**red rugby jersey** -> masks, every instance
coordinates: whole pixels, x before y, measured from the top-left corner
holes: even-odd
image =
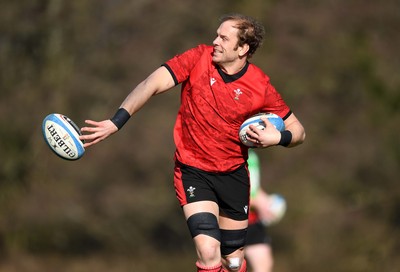
[[[182,83],[181,94],[181,103],[174,129],[174,139],[176,146],[175,159],[184,164],[189,165],[208,172],[228,172],[234,170],[244,163],[247,158],[247,147],[241,144],[238,134],[240,126],[246,119],[255,114],[262,112],[272,112],[284,118],[290,114],[290,110],[280,95],[271,84],[269,79],[261,69],[249,63],[238,73],[234,75],[224,74],[221,69],[212,62],[213,46],[199,45],[167,61],[164,65],[170,72],[176,84]]]

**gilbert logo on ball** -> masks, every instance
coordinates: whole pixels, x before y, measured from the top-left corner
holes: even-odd
[[[66,116],[58,113],[52,113],[45,117],[42,123],[42,131],[45,141],[50,148],[55,154],[64,159],[69,160],[76,160],[82,157],[85,151],[83,146],[83,142],[79,138],[79,136],[82,135],[80,130],[76,124],[72,120]]]
[[[265,124],[263,120],[260,118],[265,117],[272,123],[276,129],[280,131],[284,131],[285,129],[285,125],[283,119],[279,116],[275,114],[271,113],[259,113],[245,120],[240,127],[239,132],[239,137],[241,142],[245,145],[249,147],[254,147],[255,145],[253,142],[249,141],[249,137],[247,133],[247,131],[250,125],[253,125],[262,130],[265,129]]]

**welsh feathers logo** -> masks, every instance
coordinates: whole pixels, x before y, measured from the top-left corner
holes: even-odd
[[[196,188],[191,186],[187,189],[187,191],[189,194],[189,198],[191,198],[195,197],[194,190],[195,192]]]
[[[239,88],[234,90],[235,95],[234,99],[237,100],[239,100],[239,96],[243,93]]]

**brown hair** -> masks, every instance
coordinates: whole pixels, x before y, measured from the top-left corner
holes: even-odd
[[[245,44],[249,44],[248,58],[252,57],[252,56],[260,45],[261,45],[264,37],[265,31],[263,26],[258,21],[251,17],[245,15],[239,14],[229,14],[221,17],[220,20],[221,23],[231,20],[237,22],[236,28],[238,28],[238,46],[242,46]]]

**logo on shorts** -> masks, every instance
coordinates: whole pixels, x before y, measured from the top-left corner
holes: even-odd
[[[190,186],[187,190],[188,193],[189,191],[189,198],[191,198],[195,197],[194,192],[196,189],[195,187]]]
[[[246,214],[248,213],[248,205],[244,206],[245,215]]]

